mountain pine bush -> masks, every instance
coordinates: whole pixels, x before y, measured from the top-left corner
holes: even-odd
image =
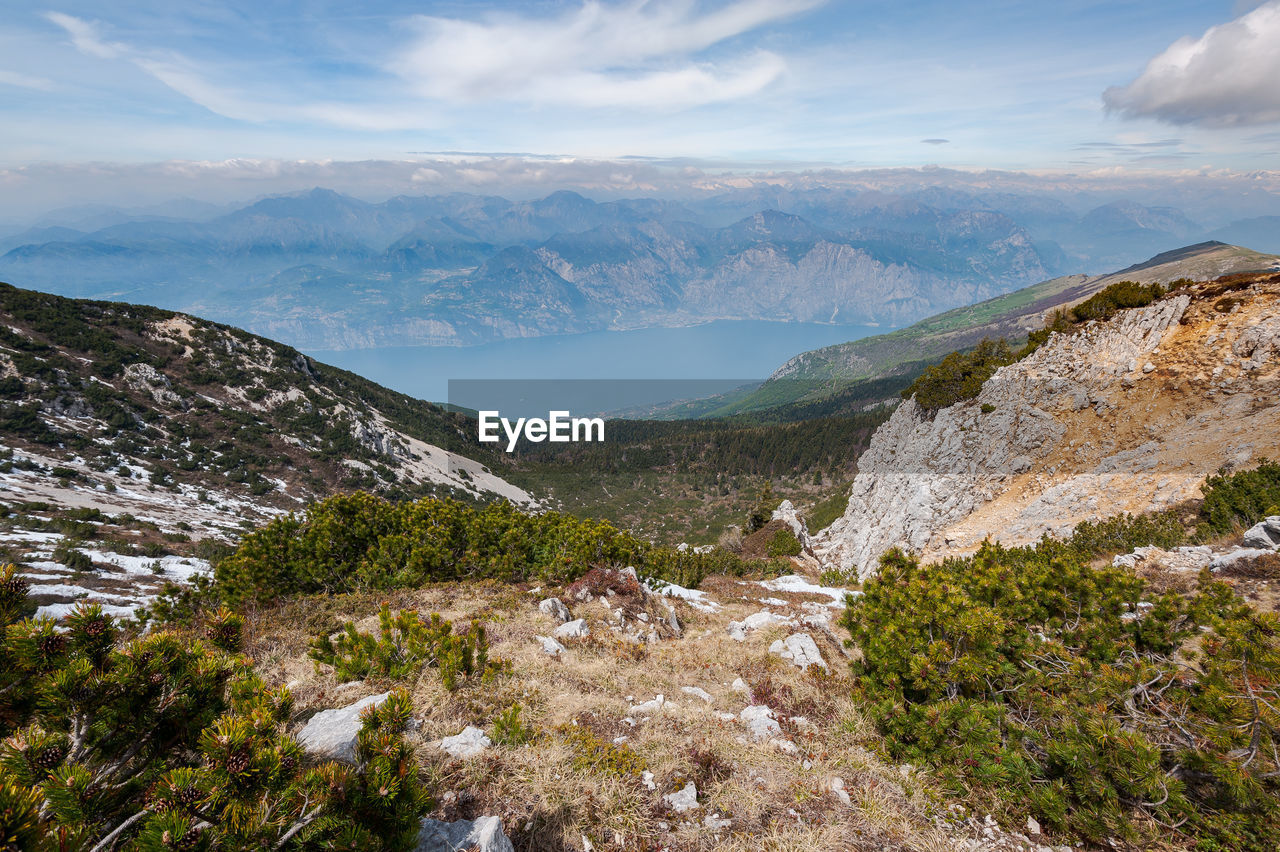
[[[1275,850],[1280,838],[1280,620],[1250,608],[1206,571],[1193,595],[1149,594],[1142,580],[1123,568],[1094,568],[1061,547],[1006,548],[988,543],[974,556],[926,566],[896,550],[884,555],[879,573],[841,619],[864,656],[854,665],[859,687],[893,759],[929,766],[945,788],[987,811],[1020,821],[1030,814],[1055,831],[1098,842],[1113,838],[1143,840],[1179,836],[1203,850]]]
[[[293,706],[287,688],[267,689],[240,653],[241,620],[225,610],[209,618],[205,642],[162,631],[131,639],[95,605],[80,605],[59,623],[47,617],[33,618],[25,584],[10,565],[0,570],[0,609],[4,630],[0,650],[0,848],[32,851],[109,850],[410,849],[429,801],[403,735],[412,709],[406,693],[398,693],[366,716],[357,743],[357,765],[310,764],[298,743],[283,731]]]
[[[228,603],[267,602],[292,593],[332,593],[420,586],[428,582],[488,578],[514,582],[528,579],[568,584],[596,566],[617,567],[634,566],[645,576],[695,587],[709,572],[740,574],[763,567],[721,550],[703,554],[655,546],[604,522],[553,512],[528,515],[506,502],[477,506],[446,498],[429,498],[397,504],[362,491],[313,503],[302,516],[281,517],[243,538],[238,549],[215,567],[217,590]]]
[[[1256,468],[1231,474],[1221,472],[1206,479],[1202,489],[1205,498],[1201,512],[1202,518],[1201,533],[1208,536],[1229,534],[1241,528],[1249,527],[1266,517],[1280,514],[1280,464],[1263,459]]]
[[[1001,366],[1013,363],[1017,359],[1005,340],[984,339],[969,352],[951,352],[937,364],[927,367],[913,383],[900,393],[905,400],[914,396],[918,405],[929,411],[935,411],[977,396],[986,380]]]
[[[338,680],[344,682],[375,676],[394,680],[409,678],[426,667],[436,667],[445,687],[451,691],[457,687],[459,678],[490,677],[500,670],[500,662],[488,658],[488,645],[483,625],[475,620],[466,633],[454,634],[452,624],[434,613],[425,622],[416,610],[403,610],[393,615],[385,602],[379,612],[378,636],[358,631],[353,622],[346,622],[336,640],[326,634],[313,641],[309,656],[318,663],[332,667]]]

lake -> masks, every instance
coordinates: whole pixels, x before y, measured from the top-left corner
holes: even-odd
[[[892,328],[780,322],[722,320],[688,327],[596,332],[506,340],[472,347],[393,347],[365,350],[307,350],[307,354],[319,361],[346,369],[393,389],[418,398],[476,408],[494,408],[520,416],[557,407],[585,414],[682,399],[699,398],[763,380],[789,358],[805,351],[887,332]]]

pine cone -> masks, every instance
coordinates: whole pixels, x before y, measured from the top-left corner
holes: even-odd
[[[228,757],[226,765],[228,772],[234,775],[239,774],[245,771],[249,768],[251,761],[249,754],[242,751],[231,755]]]
[[[47,771],[52,770],[62,763],[67,753],[67,747],[60,745],[56,745],[42,749],[33,761],[36,766]]]

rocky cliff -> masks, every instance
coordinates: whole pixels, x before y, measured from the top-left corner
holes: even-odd
[[[877,433],[860,461],[846,514],[814,537],[814,548],[825,565],[868,577],[884,550],[897,545],[932,557],[971,550],[987,537],[1007,543],[1026,543],[1046,534],[1064,534],[1081,521],[1163,508],[1197,497],[1201,480],[1221,467],[1244,466],[1262,457],[1280,457],[1280,275],[1237,276],[1181,289],[1146,307],[1124,311],[1107,321],[1087,323],[1070,335],[1056,334],[1031,356],[997,371],[976,398],[930,413],[909,399]]]

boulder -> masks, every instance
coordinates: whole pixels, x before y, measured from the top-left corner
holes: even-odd
[[[1272,516],[1253,526],[1244,534],[1242,545],[1247,548],[1274,550],[1280,549],[1280,516]]]
[[[488,748],[491,744],[490,740],[481,729],[468,725],[462,732],[454,736],[446,737],[441,740],[440,747],[454,758],[463,759],[476,755]]]
[[[1238,548],[1214,558],[1210,565],[1211,570],[1215,572],[1231,568],[1238,562],[1244,560],[1250,561],[1276,552],[1270,549],[1246,548]]]
[[[472,820],[460,820],[452,822],[446,822],[424,817],[413,852],[490,852],[514,852],[513,845],[504,832],[501,820],[498,816],[485,816]]]
[[[567,650],[564,646],[554,638],[539,636],[534,638],[540,642],[544,653],[553,656],[557,656]]]
[[[791,661],[798,667],[804,669],[812,665],[828,671],[828,666],[821,654],[813,638],[807,633],[796,633],[783,640],[777,640],[769,647],[769,652]]]
[[[585,619],[579,619],[567,622],[557,627],[553,633],[554,638],[559,639],[571,639],[584,638],[589,635],[590,631]]]
[[[562,623],[566,622],[570,620],[570,612],[564,603],[557,598],[549,598],[539,602],[539,610],[555,618]]]
[[[307,753],[321,759],[330,759],[354,764],[356,760],[356,740],[362,725],[359,714],[367,708],[379,706],[389,698],[389,691],[380,694],[367,697],[343,708],[321,711],[311,718],[297,736],[297,740]]]

